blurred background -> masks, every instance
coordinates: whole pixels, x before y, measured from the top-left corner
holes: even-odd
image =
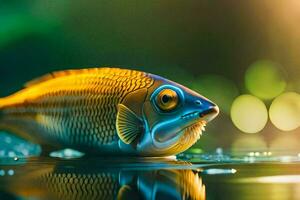
[[[290,154],[297,155],[300,151],[300,1],[264,1],[260,0],[246,1],[185,1],[175,0],[157,1],[109,0],[84,2],[80,1],[31,1],[1,0],[0,5],[0,96],[6,96],[20,89],[25,82],[49,72],[64,69],[109,66],[115,66],[140,70],[160,75],[187,86],[216,102],[221,110],[220,116],[207,126],[207,130],[197,144],[189,152],[214,152],[217,148],[233,154],[247,153],[254,155]],[[17,145],[24,156],[31,153],[27,150],[38,151],[37,147],[22,142],[22,148],[19,140],[4,133],[0,133],[0,155],[16,156],[16,151],[11,150]],[[30,145],[24,152],[24,145]]]

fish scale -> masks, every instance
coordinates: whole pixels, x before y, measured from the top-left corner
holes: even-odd
[[[95,116],[94,112],[101,115],[98,115],[99,119],[103,119],[102,122],[105,121],[105,125],[103,122],[102,125],[102,129],[99,130],[99,132],[103,132],[105,137],[103,137],[99,138],[101,142],[105,144],[111,142],[114,138],[110,135],[115,135],[114,130],[115,117],[115,113],[114,105],[109,103],[109,99],[113,99],[115,97],[113,96],[101,96],[98,102],[99,102],[101,110],[94,110],[94,102],[90,101],[92,97],[88,95],[87,91],[81,91],[80,95],[76,94],[74,95],[81,96],[87,96],[88,100],[87,101],[77,102],[69,102],[74,105],[76,105],[71,107],[75,113],[79,115],[80,116],[80,120],[75,121],[75,122],[71,119],[66,124],[66,126],[70,125],[70,128],[72,128],[76,130],[86,130],[89,132],[91,131],[84,125],[88,125],[94,126],[92,125],[96,123],[99,121],[94,121],[91,119]],[[87,135],[83,131],[82,136],[82,137],[86,139]],[[111,111],[109,110],[113,110],[114,112],[104,112],[107,111]],[[61,121],[65,118],[62,118],[62,119],[58,121]],[[92,110],[88,109],[89,106]],[[104,95],[105,93],[107,91],[104,91]],[[75,142],[77,138],[76,136],[75,140]],[[64,95],[68,96],[68,94]],[[84,109],[81,108],[84,107]]]
[[[51,140],[62,142],[66,144],[73,145],[82,144],[86,146],[94,146],[108,144],[118,139],[115,128],[117,106],[127,94],[138,89],[149,87],[153,84],[153,80],[144,72],[138,72],[130,70],[98,68],[100,69],[80,70],[71,70],[64,73],[58,72],[47,78],[41,78],[42,82],[34,81],[26,88],[12,96],[0,100],[0,107],[3,114],[8,118],[16,118],[21,119],[30,117],[34,123],[44,131],[38,134],[50,136]]]

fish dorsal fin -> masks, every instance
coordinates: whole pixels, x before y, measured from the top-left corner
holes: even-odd
[[[143,131],[143,124],[141,119],[132,111],[124,105],[119,103],[118,108],[118,112],[116,122],[117,133],[119,137],[124,143],[129,144],[133,142]]]
[[[98,68],[92,68],[88,69],[76,69],[57,71],[50,73],[47,74],[40,77],[34,79],[24,84],[26,85],[23,86],[28,87],[33,86],[38,84],[55,78],[67,76],[69,75],[80,74],[92,71],[98,71]]]

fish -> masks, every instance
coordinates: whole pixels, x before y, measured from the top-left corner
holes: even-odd
[[[106,68],[95,68],[68,70],[54,72],[28,82],[23,89],[6,97],[0,98],[0,130],[6,130],[23,138],[41,145],[43,153],[63,148],[71,148],[89,154],[150,157],[171,156],[178,154],[188,149],[199,139],[206,124],[218,115],[219,109],[217,105],[203,96],[177,83],[157,75],[135,70],[105,67]]]
[[[85,160],[77,160],[59,163],[44,163],[39,161],[37,166],[36,162],[17,167],[10,166],[10,170],[14,169],[14,175],[7,175],[0,177],[0,191],[4,191],[17,199],[90,199],[159,199],[180,199],[205,200],[206,191],[205,186],[200,173],[201,171],[190,169],[191,165],[182,163],[174,163],[166,162],[164,168],[145,163],[135,163],[126,161],[126,167],[120,162],[110,163],[106,160],[104,165],[96,164],[93,162],[102,163],[97,160],[92,161],[83,159]],[[162,162],[152,161],[159,166],[165,163]],[[95,164],[92,168],[89,163]]]

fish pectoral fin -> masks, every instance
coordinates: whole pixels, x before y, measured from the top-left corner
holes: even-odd
[[[117,115],[116,124],[117,133],[119,137],[124,143],[129,144],[133,142],[143,131],[143,129],[144,129],[142,120],[132,111],[124,105],[119,103],[118,107],[118,111]]]

